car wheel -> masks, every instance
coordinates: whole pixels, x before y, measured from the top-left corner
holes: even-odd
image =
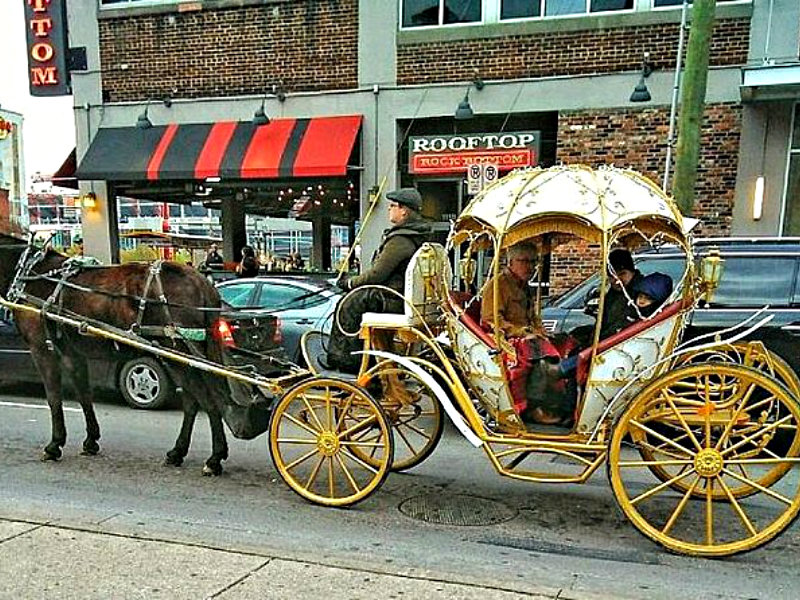
[[[162,365],[155,359],[148,357],[138,357],[127,362],[123,365],[119,377],[119,389],[126,402],[134,408],[151,410],[162,408],[167,404],[174,394],[174,386]]]

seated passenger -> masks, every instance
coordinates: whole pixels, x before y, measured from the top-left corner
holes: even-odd
[[[632,324],[642,318],[648,318],[658,309],[662,306],[672,293],[673,289],[672,278],[668,275],[659,272],[655,272],[649,275],[637,278],[631,288],[631,294],[637,308],[627,312],[625,326]],[[556,378],[565,378],[571,376],[577,368],[578,355],[574,354],[556,364],[551,363],[549,369]]]
[[[534,272],[536,249],[534,245],[523,243],[510,247],[506,254],[507,264],[498,276],[497,323],[495,323],[495,280],[489,280],[485,286],[481,308],[481,325],[492,330],[497,326],[506,338],[530,337],[544,337],[539,317],[536,313],[535,299],[532,288],[528,284]]]
[[[485,286],[482,302],[481,319],[482,326],[496,330],[513,346],[516,354],[515,363],[507,364],[508,380],[516,410],[524,420],[544,424],[563,424],[572,418],[572,403],[567,402],[563,383],[545,380],[536,366],[543,364],[544,357],[560,357],[559,353],[544,333],[539,316],[536,311],[535,294],[528,283],[533,274],[536,249],[532,244],[522,243],[511,247],[507,252],[507,265],[498,276],[496,298],[494,280],[490,280]],[[497,306],[497,317],[495,322],[495,306]]]

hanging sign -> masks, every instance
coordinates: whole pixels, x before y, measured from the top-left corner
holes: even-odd
[[[409,171],[413,174],[454,174],[467,172],[470,165],[496,164],[500,172],[517,168],[538,165],[541,131],[522,131],[520,132],[486,133],[451,135],[414,136],[409,139]]]
[[[26,19],[29,88],[31,96],[48,96],[67,95],[71,94],[67,58],[67,35],[66,0],[25,0],[25,21]]]

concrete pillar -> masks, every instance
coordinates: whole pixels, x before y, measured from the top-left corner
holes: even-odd
[[[222,202],[221,216],[222,232],[222,245],[223,257],[226,262],[238,262],[241,258],[241,249],[247,243],[246,234],[245,214],[243,202],[232,198],[224,198]]]
[[[331,222],[328,216],[323,215],[314,218],[312,232],[313,239],[312,254],[312,268],[324,271],[331,270]]]
[[[81,182],[80,187],[81,197],[93,193],[95,197],[95,207],[82,207],[82,230],[85,255],[95,257],[106,264],[119,263],[119,234],[117,216],[117,202],[113,187],[103,182]]]

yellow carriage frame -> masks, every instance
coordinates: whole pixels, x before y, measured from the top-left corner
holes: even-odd
[[[423,386],[471,444],[482,448],[499,474],[527,482],[584,483],[606,462],[613,491],[623,511],[643,534],[674,552],[704,556],[722,556],[750,550],[767,542],[789,526],[800,511],[800,482],[794,468],[800,458],[800,381],[788,365],[758,342],[740,341],[766,320],[742,331],[730,331],[689,346],[678,346],[687,319],[701,295],[708,298],[719,280],[720,260],[712,256],[696,274],[689,234],[692,224],[683,218],[672,201],[650,180],[629,170],[572,166],[514,172],[479,194],[463,212],[451,233],[447,250],[466,249],[458,267],[468,279],[477,269],[469,254],[477,249],[492,249],[488,280],[497,285],[503,251],[520,242],[534,240],[547,252],[553,234],[569,234],[599,245],[602,266],[607,264],[609,250],[638,238],[657,246],[666,243],[678,245],[687,255],[685,272],[670,300],[672,311],[664,307],[620,347],[601,348],[598,323],[589,355],[589,373],[579,399],[576,426],[568,430],[529,429],[510,408],[508,383],[503,377],[502,356],[513,356],[513,349],[495,327],[491,349],[462,323],[464,310],[449,300],[452,277],[446,249],[429,243],[419,250],[408,271],[403,315],[364,314],[360,335],[364,343],[361,371],[353,383],[366,394],[371,385],[385,414],[414,401],[393,396],[399,380],[411,378]],[[401,439],[381,435],[381,457],[360,454],[362,460],[388,472]],[[322,504],[349,504],[361,500],[377,488],[348,490],[348,496],[310,497],[295,477],[294,491]],[[530,455],[556,455],[572,469],[526,468]],[[608,373],[619,354],[637,343],[656,349],[627,359],[630,366]],[[753,496],[778,504],[766,518],[760,505],[751,513],[748,503]],[[405,458],[401,469],[417,463],[433,450],[426,446],[418,457]],[[652,516],[647,509],[662,495],[668,507]],[[280,432],[271,429],[273,457],[280,456]],[[655,477],[655,485],[639,493],[643,475]],[[690,506],[699,506],[699,517],[688,516]],[[286,478],[286,467],[279,457],[275,464]],[[730,510],[731,519],[721,519],[721,506]],[[606,269],[601,268],[601,287],[608,284]],[[640,469],[630,484],[628,473]],[[782,486],[795,486],[789,493]]]

